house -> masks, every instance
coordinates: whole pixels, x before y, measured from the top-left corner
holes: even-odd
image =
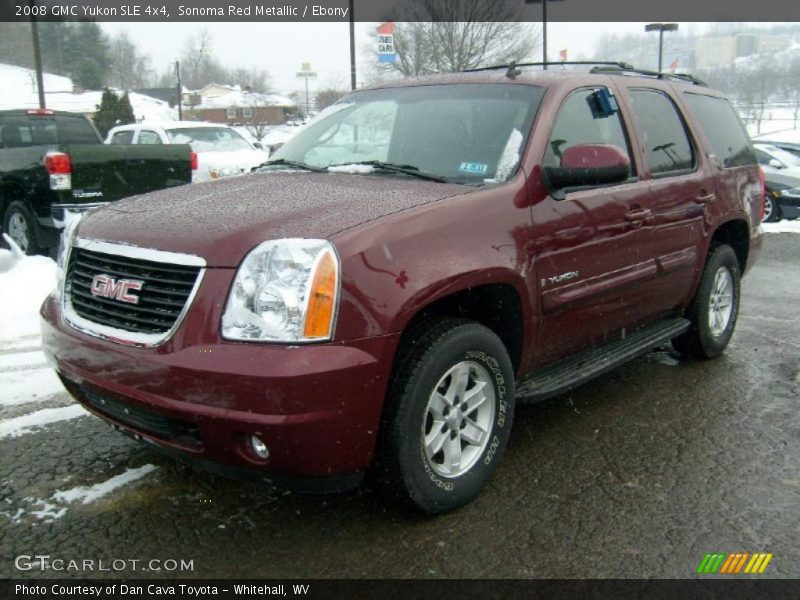
[[[232,125],[255,123],[271,125],[285,124],[296,103],[288,98],[275,94],[264,94],[242,89],[238,86],[229,86],[218,84],[210,84],[190,94],[196,99],[185,111],[185,118]]]

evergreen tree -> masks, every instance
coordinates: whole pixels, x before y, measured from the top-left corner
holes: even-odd
[[[74,31],[70,44],[79,44],[80,54],[75,61],[71,74],[74,83],[81,88],[89,90],[97,90],[102,88],[105,83],[110,62],[108,41],[100,26],[94,22],[81,22]]]
[[[135,118],[127,92],[121,99],[111,90],[105,87],[101,99],[101,104],[97,107],[98,109],[93,118],[95,124],[102,136],[105,137],[110,129],[118,125],[133,123],[135,122]]]

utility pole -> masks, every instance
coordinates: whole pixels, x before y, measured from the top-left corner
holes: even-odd
[[[177,83],[177,94],[178,120],[182,122],[182,87],[180,69],[180,60],[176,59],[175,62],[175,68]]]
[[[678,30],[678,24],[674,23],[652,23],[645,26],[645,32],[659,31],[659,37],[658,66],[658,72],[661,73],[663,65],[663,35],[665,31],[669,32]]]
[[[354,5],[354,0],[349,0],[349,10],[350,20],[349,25],[350,41],[350,59],[351,81],[351,90],[355,90],[357,86],[356,67],[355,44],[355,28]]]
[[[38,29],[38,24],[33,10],[31,12],[31,27],[35,66],[38,93],[39,109],[45,109],[46,105],[43,78],[43,72]],[[29,5],[32,9],[36,6],[35,0],[29,0]]]

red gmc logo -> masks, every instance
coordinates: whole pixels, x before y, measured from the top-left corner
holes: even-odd
[[[143,286],[143,281],[125,279],[119,280],[104,274],[99,274],[94,277],[92,281],[91,290],[92,295],[102,297],[113,299],[127,303],[138,304],[139,297],[130,292],[141,290]]]

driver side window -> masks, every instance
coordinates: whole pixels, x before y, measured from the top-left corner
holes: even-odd
[[[595,88],[593,89],[582,89],[572,93],[561,106],[543,159],[543,166],[560,167],[563,152],[573,146],[587,144],[605,144],[617,146],[625,153],[632,165],[629,146],[619,111],[615,106],[609,106],[603,99],[611,97],[606,88]]]

